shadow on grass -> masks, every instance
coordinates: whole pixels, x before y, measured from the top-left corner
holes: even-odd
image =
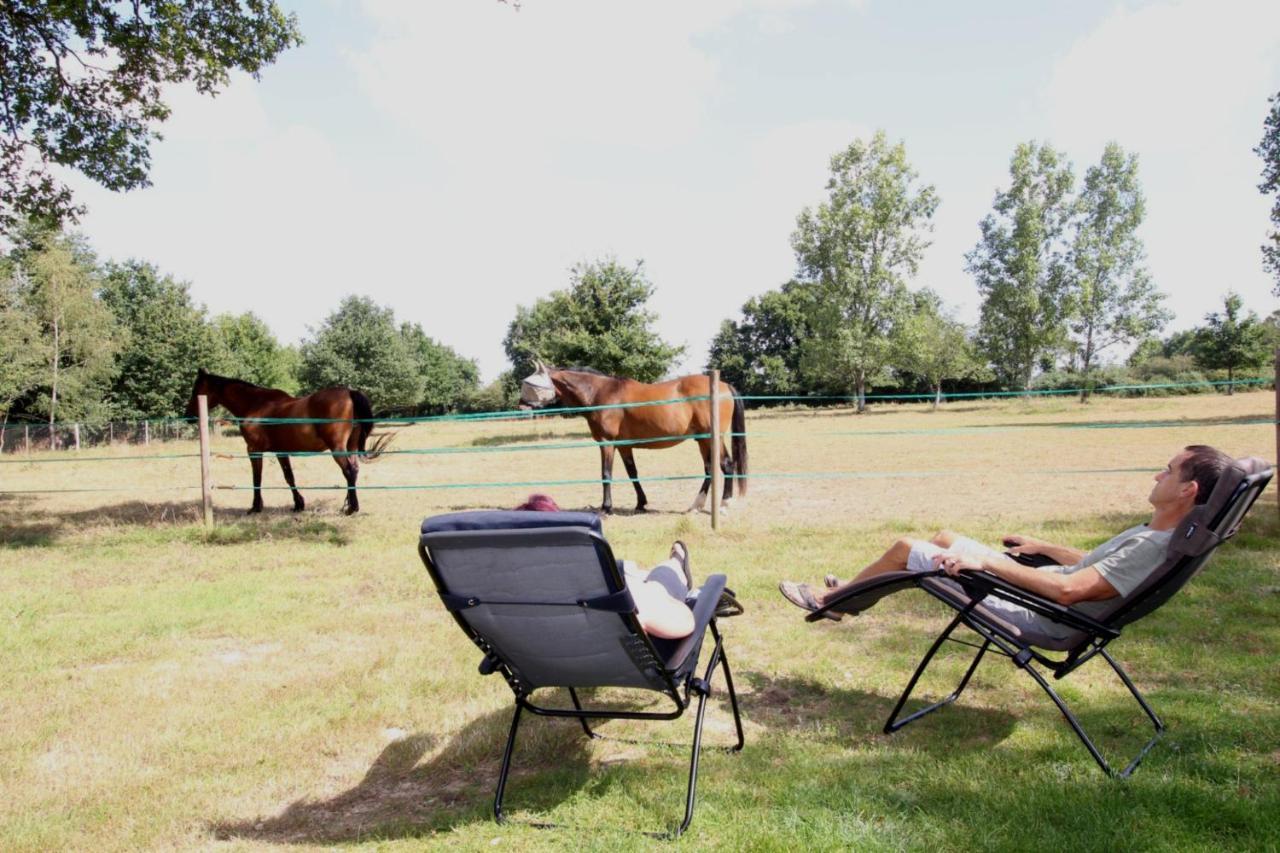
[[[393,742],[385,748],[355,787],[326,799],[299,799],[275,816],[212,824],[208,827],[218,840],[243,839],[273,843],[331,844],[422,836],[457,826],[492,819],[491,804],[512,712],[506,708],[488,713],[466,725],[431,760],[419,763],[438,743],[435,735],[420,732]],[[503,809],[545,811],[573,795],[586,784],[589,773],[588,742],[576,721],[531,719],[526,714],[517,743]]]
[[[909,741],[901,735],[891,742],[883,732],[883,726],[897,700],[897,696],[888,697],[862,691],[828,687],[811,680],[793,677],[775,677],[749,672],[743,677],[755,690],[742,698],[744,718],[779,732],[804,728],[845,746],[857,746],[858,741],[902,743],[911,748],[946,755],[990,748],[992,744],[1004,740],[1012,731],[1017,719],[1006,711],[965,706],[962,700],[942,711],[950,717],[948,737]],[[915,699],[908,707],[908,712],[925,703]],[[907,672],[902,675],[904,686],[911,673]]]
[[[590,433],[586,431],[562,433],[536,431],[528,433],[505,434],[477,437],[468,442],[468,446],[481,447],[487,447],[555,440],[560,441],[583,441],[592,439]]]
[[[295,514],[286,509],[270,510],[255,518],[246,518],[244,513],[236,510],[215,510],[216,527],[207,531],[200,527],[203,518],[200,502],[149,502],[136,500],[87,509],[64,511],[41,509],[31,501],[5,499],[1,505],[6,520],[0,523],[0,547],[38,547],[50,545],[85,528],[98,526],[175,531],[200,544],[235,544],[263,540],[285,540],[345,545],[350,539],[337,524],[308,514]]]

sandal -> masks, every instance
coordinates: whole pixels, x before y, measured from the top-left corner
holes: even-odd
[[[818,611],[821,607],[807,584],[797,583],[790,581],[781,581],[779,585],[779,591],[788,601],[811,613]],[[836,613],[826,611],[821,615],[833,621],[841,621],[842,617]]]
[[[823,579],[824,585],[827,589],[833,589],[841,585],[841,582],[837,576],[833,574],[826,574]]]
[[[669,557],[678,561],[682,569],[687,589],[691,590],[695,589],[692,577],[690,563],[690,554],[688,546],[681,540],[675,540],[672,544]]]
[[[744,611],[742,604],[738,601],[734,592],[730,589],[726,587],[723,591],[717,605],[715,613],[715,618],[726,618],[741,615]]]

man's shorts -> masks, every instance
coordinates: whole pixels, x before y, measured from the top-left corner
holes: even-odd
[[[927,541],[917,541],[910,550],[907,562],[907,569],[914,572],[930,571],[936,568],[931,561],[934,556],[947,552],[958,553],[977,559],[988,557],[1003,557],[1002,553],[971,538],[961,536],[956,538],[951,548],[944,548]]]
[[[950,548],[943,548],[927,541],[916,541],[910,550],[907,563],[908,570],[915,572],[929,571],[934,569],[932,558],[936,555],[949,552],[962,554],[977,559],[988,557],[1004,557],[1003,553],[970,538],[961,536],[956,538]],[[983,600],[983,606],[997,613],[1007,621],[1024,630],[1034,630],[1053,636],[1066,636],[1068,629],[1018,605],[993,595]],[[1061,567],[1047,567],[1045,571],[1061,571]],[[946,579],[960,591],[959,584]]]

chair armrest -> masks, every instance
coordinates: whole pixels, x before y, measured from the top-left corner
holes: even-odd
[[[966,572],[954,577],[970,596],[991,595],[1015,603],[1052,621],[1108,639],[1113,639],[1121,635],[1119,630],[1103,624],[1079,611],[1038,595],[1024,588],[1011,583],[989,572]]]
[[[697,596],[691,607],[695,623],[693,631],[686,637],[682,639],[666,662],[669,672],[681,669],[691,651],[698,646],[709,624],[714,617],[719,600],[727,582],[726,576],[722,574],[710,575],[697,592]]]

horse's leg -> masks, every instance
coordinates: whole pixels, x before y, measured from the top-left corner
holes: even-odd
[[[294,511],[299,512],[305,509],[305,502],[296,486],[290,458],[286,455],[282,454],[277,454],[277,458],[287,483],[291,490],[294,503]]]
[[[351,515],[359,512],[359,504],[356,489],[356,485],[359,468],[359,463],[355,456],[346,456],[344,457],[335,457],[343,471],[347,486],[347,496],[343,506],[344,514]]]
[[[726,508],[729,501],[733,498],[734,488],[734,477],[735,469],[733,460],[729,456],[728,448],[722,443],[721,450],[720,468],[724,476],[723,485],[722,504],[722,508]]]
[[[689,508],[688,512],[698,512],[703,509],[711,484],[711,464],[710,441],[706,439],[698,439],[697,443],[704,462],[704,480],[697,494],[693,503]]]
[[[253,499],[251,507],[248,511],[249,514],[260,513],[263,508],[263,501],[261,492],[262,470],[263,466],[262,453],[250,448],[250,457],[253,485]]]
[[[647,498],[639,481],[632,447],[619,447],[618,452],[621,456],[629,478],[633,481],[637,499],[636,512],[646,512]]]
[[[603,485],[603,498],[601,508],[601,513],[607,515],[612,514],[613,506],[611,489],[612,469],[615,447],[611,445],[601,445],[601,469]]]

